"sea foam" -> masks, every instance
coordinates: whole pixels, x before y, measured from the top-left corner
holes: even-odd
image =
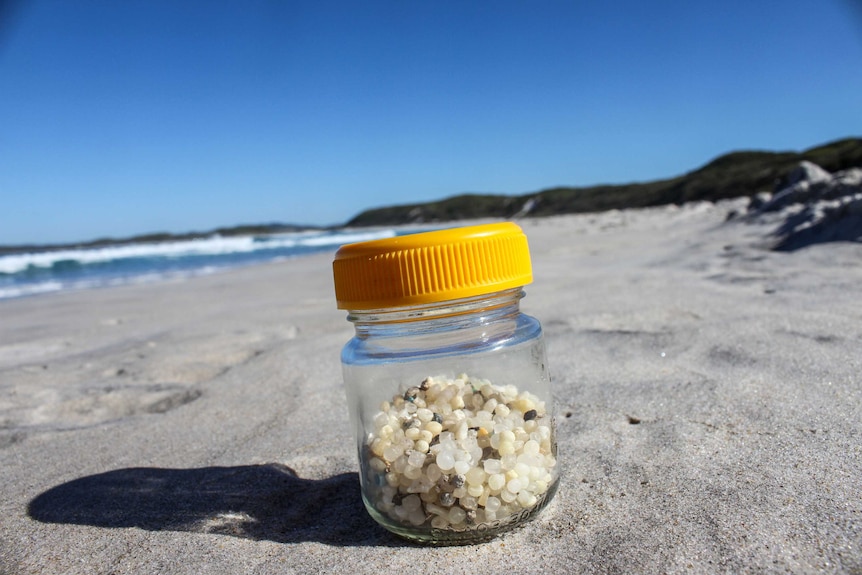
[[[383,230],[375,232],[306,232],[265,236],[224,237],[218,236],[192,240],[107,246],[96,248],[70,249],[9,255],[0,257],[0,274],[14,274],[33,268],[49,268],[61,262],[72,262],[83,265],[135,258],[175,258],[189,256],[228,255],[283,248],[318,247],[336,246],[348,243],[395,236],[394,230]]]

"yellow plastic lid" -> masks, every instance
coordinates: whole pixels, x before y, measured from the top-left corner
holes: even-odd
[[[532,283],[532,271],[527,238],[519,226],[513,223],[491,224],[447,229],[345,245],[337,251],[333,264],[336,298],[339,309],[364,310],[432,303],[481,295]]]

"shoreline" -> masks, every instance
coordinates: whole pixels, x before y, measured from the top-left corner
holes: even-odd
[[[0,256],[0,299],[11,299],[57,292],[172,280],[210,274],[254,264],[292,259],[313,253],[334,250],[341,244],[389,236],[398,233],[396,229],[384,228],[358,231],[344,230],[332,232],[299,232],[288,234],[276,234],[264,237],[250,236],[227,238],[217,237],[169,242],[131,244],[82,249]]]

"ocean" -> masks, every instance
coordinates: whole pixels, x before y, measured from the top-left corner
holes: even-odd
[[[256,236],[228,237],[213,236],[201,239],[168,242],[109,245],[96,248],[71,249],[25,253],[0,256],[0,300],[56,292],[138,283],[154,282],[214,273],[224,270],[252,264],[282,260],[325,251],[334,251],[343,244],[389,237],[417,231],[406,232],[389,228],[370,231],[312,231]]]

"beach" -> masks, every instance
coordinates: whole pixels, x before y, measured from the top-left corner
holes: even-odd
[[[862,244],[849,242],[817,243],[790,253],[766,250],[772,222],[728,220],[728,213],[744,209],[745,200],[519,220],[530,242],[535,278],[520,306],[543,323],[557,411],[557,436],[562,475],[556,498],[537,519],[490,542],[474,546],[431,548],[406,543],[376,525],[363,508],[338,354],[354,330],[334,301],[330,251],[194,277],[0,300],[0,574],[107,573],[575,573],[862,573]]]

